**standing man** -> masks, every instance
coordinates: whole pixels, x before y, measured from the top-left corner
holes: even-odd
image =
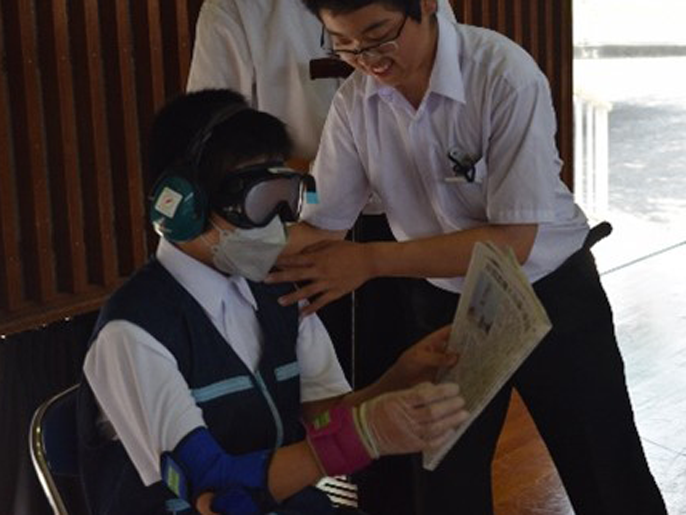
[[[423,472],[421,504],[425,515],[492,513],[491,464],[513,386],[521,394],[547,445],[577,514],[663,515],[666,509],[645,459],[626,388],[622,360],[615,340],[612,314],[589,249],[592,242],[587,221],[560,177],[561,162],[555,144],[556,122],[548,82],[531,57],[509,39],[485,29],[448,23],[436,13],[436,0],[304,0],[309,9],[320,18],[331,36],[334,53],[357,69],[341,87],[332,104],[313,171],[320,188],[320,204],[305,211],[305,223],[294,232],[293,250],[316,240],[320,243],[280,260],[283,271],[271,274],[269,281],[291,280],[308,283],[280,300],[285,305],[310,297],[309,314],[374,277],[398,276],[428,279],[417,283],[409,297],[419,328],[436,327],[451,321],[475,242],[488,240],[513,249],[553,322],[553,329],[433,473]],[[353,243],[339,240],[353,224],[371,191],[380,196],[397,242]]]

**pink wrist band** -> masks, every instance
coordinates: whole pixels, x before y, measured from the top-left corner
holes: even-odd
[[[318,416],[312,424],[306,424],[308,442],[315,453],[324,472],[329,476],[350,474],[366,466],[371,462],[371,458],[362,441],[356,429],[352,410],[342,406],[338,406]]]

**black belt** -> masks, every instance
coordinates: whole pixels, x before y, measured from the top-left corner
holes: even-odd
[[[591,228],[583,244],[583,248],[587,250],[589,249],[598,242],[611,234],[613,230],[612,226],[608,221],[604,221]]]

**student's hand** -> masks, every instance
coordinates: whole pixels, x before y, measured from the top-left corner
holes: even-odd
[[[218,492],[206,492],[201,494],[196,501],[196,510],[202,515],[218,515],[249,514],[258,513],[259,509],[249,494],[242,487],[237,486]]]
[[[210,492],[205,492],[198,497],[195,504],[196,511],[202,515],[219,515],[211,509],[211,505],[213,501],[214,497],[214,493]]]
[[[434,381],[439,370],[455,366],[459,358],[458,354],[447,348],[451,327],[448,325],[431,333],[404,351],[388,372],[399,385],[404,388],[426,381]]]
[[[459,386],[453,382],[437,385],[430,383],[422,383],[412,388],[383,394],[362,404],[361,409],[362,425],[377,456],[418,452],[439,447],[451,438],[455,429],[468,418],[469,414],[464,408],[465,404],[459,393]]]
[[[309,315],[333,301],[354,290],[373,277],[373,268],[370,255],[366,250],[365,245],[344,240],[342,241],[323,241],[307,247],[297,254],[281,256],[277,263],[279,270],[269,274],[265,280],[266,283],[296,282],[302,284],[298,290],[279,299],[280,303],[285,306],[294,304],[302,300],[309,300],[310,304],[302,309],[302,315]]]

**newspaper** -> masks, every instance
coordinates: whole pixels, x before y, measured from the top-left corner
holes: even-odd
[[[433,470],[476,418],[551,328],[549,319],[511,249],[504,251],[490,243],[476,243],[465,280],[463,290],[454,318],[448,347],[460,354],[458,365],[439,374],[439,381],[453,381],[459,383],[470,417],[457,430],[453,438],[440,448],[425,452],[423,456],[423,466],[428,470]]]

